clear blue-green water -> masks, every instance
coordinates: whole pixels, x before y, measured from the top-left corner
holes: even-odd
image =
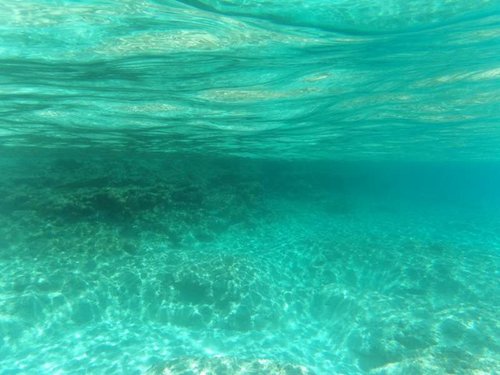
[[[498,1],[258,0],[110,1],[0,0],[0,374],[431,374],[500,374],[500,6]]]

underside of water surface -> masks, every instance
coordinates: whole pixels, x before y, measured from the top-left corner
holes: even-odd
[[[9,0],[0,2],[0,374],[157,374],[181,375],[403,374],[500,374],[500,39],[500,7],[498,1],[245,0]]]

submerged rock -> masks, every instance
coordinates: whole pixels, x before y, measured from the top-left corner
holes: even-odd
[[[267,359],[241,359],[226,357],[203,358],[189,357],[183,357],[162,363],[154,366],[145,373],[148,375],[193,375],[197,374],[238,375],[260,375],[258,374],[266,375],[270,374],[277,375],[299,375],[312,374],[314,373],[304,366],[278,362]]]

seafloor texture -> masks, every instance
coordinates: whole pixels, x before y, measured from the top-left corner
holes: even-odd
[[[112,373],[217,374],[439,374],[486,374],[500,372],[498,315],[500,292],[498,282],[500,239],[499,166],[479,164],[367,164],[261,161],[244,159],[84,152],[17,152],[11,149],[1,158],[0,203],[0,366],[2,374]]]

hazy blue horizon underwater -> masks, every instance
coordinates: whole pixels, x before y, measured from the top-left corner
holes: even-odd
[[[12,0],[0,2],[0,374],[9,374],[463,374],[500,374],[500,286],[499,282],[500,220],[500,7],[497,1],[293,0],[285,3],[275,0],[112,0]]]

